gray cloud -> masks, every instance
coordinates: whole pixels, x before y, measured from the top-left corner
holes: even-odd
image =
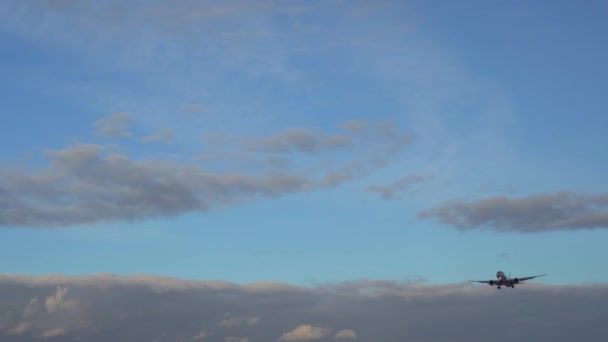
[[[231,337],[226,337],[224,340],[224,342],[249,342],[249,340],[248,338],[244,338],[229,336]]]
[[[305,129],[291,129],[274,136],[249,139],[243,142],[243,147],[247,150],[270,153],[296,153],[300,152],[309,153],[316,153],[326,151],[337,150],[350,148],[354,145],[350,136],[344,135],[327,135],[309,130]]]
[[[131,119],[130,114],[123,112],[114,113],[107,117],[99,120],[94,123],[94,127],[96,128],[98,134],[107,137],[117,138],[130,136],[131,134],[128,130]]]
[[[368,188],[369,191],[379,193],[384,200],[390,200],[395,197],[395,193],[412,187],[415,185],[431,180],[433,178],[431,176],[417,175],[412,175],[398,179],[387,185],[370,185]]]
[[[4,341],[35,341],[46,335],[56,335],[55,341],[72,341],[76,339],[91,341],[123,340],[168,341],[247,341],[309,340],[328,342],[340,338],[364,341],[481,341],[492,335],[492,341],[505,342],[520,339],[558,342],[575,340],[602,341],[608,331],[603,321],[608,314],[608,307],[596,304],[608,300],[608,285],[562,286],[549,286],[534,282],[507,292],[485,285],[473,286],[464,283],[440,285],[374,280],[327,284],[321,287],[303,287],[277,283],[263,283],[240,285],[224,282],[195,281],[145,275],[117,276],[104,274],[78,277],[54,275],[41,276],[5,275],[0,275],[0,338]],[[69,310],[39,311],[32,315],[23,315],[24,309],[36,298],[57,297],[58,289],[64,293],[63,298],[77,300],[79,304]],[[260,317],[259,324],[222,325],[228,311],[235,317]],[[487,312],[501,307],[501,319]]]
[[[174,216],[189,212],[204,212],[211,209],[237,205],[265,198],[274,198],[286,194],[328,187],[361,177],[386,163],[410,141],[405,133],[389,134],[373,134],[380,132],[374,124],[369,123],[365,126],[372,132],[369,136],[353,135],[343,139],[338,135],[316,135],[308,131],[300,130],[269,137],[266,141],[278,140],[286,143],[291,152],[315,152],[321,154],[327,149],[346,148],[345,141],[352,141],[354,145],[340,157],[339,162],[333,160],[331,155],[324,159],[317,154],[298,168],[291,167],[292,160],[281,157],[271,159],[264,153],[246,153],[242,151],[231,153],[230,149],[244,138],[229,139],[220,146],[215,146],[215,160],[206,160],[204,165],[191,163],[182,164],[156,160],[139,160],[113,152],[100,145],[77,145],[61,150],[50,150],[44,153],[50,164],[28,173],[7,171],[0,171],[0,226],[61,227],[118,220],[132,221],[164,216]],[[238,163],[230,164],[232,155],[245,157]]]
[[[230,313],[226,313],[224,319],[220,323],[221,326],[228,327],[243,326],[245,325],[254,326],[260,323],[260,318],[256,316],[249,317],[247,316],[234,316]]]
[[[439,222],[453,226],[461,230],[467,230],[487,228],[499,231],[538,232],[561,230],[608,228],[608,194],[592,195],[578,194],[574,192],[563,191],[554,193],[543,194],[520,198],[496,197],[470,202],[456,201],[428,210],[418,212],[418,218],[437,218]]]

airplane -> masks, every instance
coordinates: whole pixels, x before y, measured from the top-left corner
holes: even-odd
[[[492,286],[497,285],[498,290],[503,286],[514,288],[514,284],[523,284],[524,281],[539,277],[546,276],[547,274],[533,276],[517,278],[510,278],[510,272],[508,277],[502,271],[498,271],[496,275],[498,280],[476,281],[478,280],[468,281],[471,282],[486,283]]]

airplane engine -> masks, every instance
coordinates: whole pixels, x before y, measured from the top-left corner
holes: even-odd
[[[490,280],[489,283],[490,286],[494,286],[495,282],[492,280]]]
[[[513,281],[515,284],[519,284],[520,282],[518,278],[514,278]]]

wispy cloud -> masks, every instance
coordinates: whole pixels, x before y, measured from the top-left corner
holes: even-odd
[[[248,325],[249,326],[254,326],[260,323],[260,318],[256,316],[238,316],[240,315],[235,316],[230,313],[226,313],[223,320],[220,323],[221,326],[228,327],[236,327]]]
[[[143,142],[148,142],[146,143],[156,142],[169,143],[173,139],[174,133],[175,133],[173,129],[167,128],[163,128],[158,130],[155,134],[141,138],[142,143]]]
[[[504,261],[510,261],[511,257],[511,254],[507,252],[502,252],[497,254],[497,258],[502,259]]]
[[[337,134],[328,136],[310,130],[302,129],[293,129],[282,132],[275,136],[249,139],[244,142],[243,147],[247,150],[271,153],[296,153],[301,152],[308,153],[312,153],[351,148],[353,144],[350,136]]]
[[[474,201],[453,201],[437,207],[418,212],[418,218],[434,218],[444,224],[450,225],[460,230],[489,229],[504,232],[519,232],[528,233],[567,230],[608,228],[608,194],[589,195],[566,191],[534,195],[526,197],[515,198],[505,197],[495,197]]]
[[[65,329],[61,328],[53,328],[44,332],[42,335],[43,338],[48,338],[55,337],[63,335],[67,334],[66,333]]]
[[[205,330],[201,330],[199,333],[192,337],[192,341],[197,341],[202,340],[209,335]]]
[[[421,183],[426,182],[432,179],[432,176],[418,175],[411,175],[396,180],[391,183],[387,185],[370,185],[368,188],[369,191],[379,193],[384,200],[389,200],[394,199],[396,193],[405,190],[414,186]]]
[[[199,113],[204,111],[204,107],[200,104],[196,103],[186,103],[185,105],[184,103],[183,110],[186,112],[184,113],[190,114]]]
[[[13,328],[12,328],[8,331],[8,335],[20,335],[26,333],[29,328],[30,324],[28,323],[20,323],[20,324]]]
[[[105,137],[117,138],[131,136],[131,134],[128,129],[131,121],[131,117],[128,113],[122,112],[114,113],[107,117],[99,120],[95,122],[94,126],[99,134]]]
[[[0,198],[0,226],[62,227],[116,220],[136,221],[154,217],[179,215],[188,212],[204,212],[211,209],[235,205],[260,199],[333,186],[361,177],[389,162],[394,155],[402,151],[411,140],[409,135],[396,129],[365,122],[366,134],[347,132],[340,134],[314,133],[310,130],[287,130],[275,135],[251,139],[246,137],[229,137],[227,142],[213,148],[216,158],[205,163],[180,163],[151,159],[139,159],[117,153],[104,146],[89,144],[76,145],[62,150],[50,150],[44,153],[50,164],[31,173],[0,171],[0,190],[5,195]],[[114,116],[100,124],[108,132],[124,132],[125,116]],[[269,160],[268,152],[287,152],[301,164],[297,171],[284,168],[291,160]],[[246,165],[221,166],[234,155],[235,147],[237,155],[244,156]],[[331,154],[335,149],[344,153],[338,157]],[[311,155],[309,159],[303,160],[299,157]]]

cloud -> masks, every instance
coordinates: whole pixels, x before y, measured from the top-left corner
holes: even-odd
[[[279,339],[279,341],[296,341],[317,340],[322,338],[328,335],[331,331],[325,328],[317,327],[306,324],[299,326],[290,332],[283,334]]]
[[[422,218],[436,218],[440,222],[464,231],[485,228],[504,232],[508,231],[530,233],[564,230],[587,229],[608,228],[608,194],[586,195],[568,191],[563,191],[518,198],[502,197],[493,197],[472,202],[454,201],[431,209],[418,212],[417,217]]]
[[[141,138],[142,143],[143,142],[147,142],[148,143],[155,142],[170,143],[173,138],[174,134],[174,130],[167,128],[163,128],[159,130],[155,133],[155,134]]]
[[[243,284],[186,280],[146,275],[120,276],[105,274],[86,276],[43,275],[35,276],[3,274],[0,278],[0,338],[4,341],[34,341],[53,334],[56,341],[73,341],[76,337],[89,341],[120,340],[154,340],[223,342],[229,341],[285,341],[308,340],[327,342],[342,338],[366,341],[419,341],[424,342],[448,340],[458,342],[485,340],[491,334],[496,342],[508,342],[520,335],[532,340],[559,342],[575,340],[600,341],[605,336],[604,317],[608,316],[608,307],[596,303],[608,301],[608,285],[548,286],[539,282],[529,283],[512,291],[499,290],[487,285],[474,286],[464,283],[433,285],[385,280],[358,280],[307,287],[276,283]],[[56,302],[65,302],[68,296],[80,304],[71,310],[40,311],[25,318],[21,311],[35,298],[54,297]],[[243,324],[226,327],[220,323],[226,318],[226,311],[235,317],[260,317],[261,323],[253,325]],[[498,319],[487,311],[500,306],[503,319]],[[506,334],[492,335],[495,331],[508,331]],[[518,326],[517,332],[507,328]],[[514,301],[526,304],[513,306]],[[343,327],[356,327],[356,331]]]
[[[129,124],[131,122],[131,118],[129,114],[124,112],[118,112],[114,113],[107,117],[99,120],[94,123],[94,126],[99,134],[105,137],[116,138],[131,136],[131,134],[128,130]]]
[[[65,300],[64,297],[68,292],[68,288],[64,287],[57,287],[55,294],[46,298],[45,305],[47,312],[52,313],[56,312],[60,310],[67,310],[74,309],[78,304],[77,300],[72,299],[70,300]]]
[[[260,318],[256,316],[251,317],[243,316],[236,316],[232,317],[228,312],[220,323],[221,326],[228,327],[235,327],[247,325],[250,326],[254,326],[260,323]]]
[[[264,138],[249,139],[242,137],[230,138],[221,146],[213,146],[218,159],[199,163],[181,163],[150,159],[136,159],[113,151],[101,145],[81,144],[59,150],[47,150],[45,156],[50,163],[31,172],[0,171],[0,226],[61,227],[120,220],[135,221],[158,217],[170,217],[189,212],[205,212],[212,209],[233,206],[265,198],[275,198],[287,194],[329,187],[364,176],[387,163],[412,140],[407,134],[393,130],[389,131],[379,124],[367,123],[365,134],[353,134],[344,138],[338,134],[318,134],[302,130],[290,130]],[[291,161],[283,159],[269,162],[266,143],[277,141],[281,151],[285,148],[293,153],[315,153],[311,160],[300,161],[302,165],[295,171],[286,168]],[[231,161],[232,149],[244,141],[253,142],[255,152],[244,154],[243,164],[222,164]],[[322,154],[336,148],[341,149],[352,143],[351,148],[339,157]]]
[[[13,328],[8,331],[8,335],[20,335],[26,332],[29,328],[29,323],[20,323],[19,325]]]
[[[357,337],[357,335],[355,331],[348,329],[344,329],[346,330],[341,330],[336,333],[334,337],[336,339],[356,339]]]
[[[249,342],[249,339],[247,338],[242,338],[230,336],[231,337],[226,337],[224,340],[224,342]]]
[[[183,110],[188,114],[199,113],[203,111],[205,109],[204,108],[201,104],[193,103],[186,103],[185,105],[184,103]]]
[[[210,335],[204,330],[201,330],[199,333],[192,337],[192,340],[195,341],[201,340]]]
[[[326,135],[303,129],[292,129],[282,132],[275,136],[260,138],[250,139],[244,142],[244,148],[247,150],[270,153],[296,153],[300,152],[307,153],[316,153],[320,152],[351,148],[353,143],[350,137],[346,135]]]
[[[510,261],[511,257],[510,253],[506,252],[502,252],[497,254],[497,258],[502,259],[504,261]]]
[[[388,185],[369,185],[368,190],[372,192],[376,192],[380,194],[384,200],[390,200],[394,198],[396,192],[400,191],[405,190],[415,185],[431,180],[432,178],[431,176],[417,175],[411,175],[396,180]]]
[[[27,317],[36,314],[38,311],[38,299],[36,296],[29,301],[24,309],[23,314],[24,317]]]
[[[48,330],[43,333],[42,337],[47,338],[55,337],[63,335],[66,333],[65,329],[61,328],[54,328]]]

